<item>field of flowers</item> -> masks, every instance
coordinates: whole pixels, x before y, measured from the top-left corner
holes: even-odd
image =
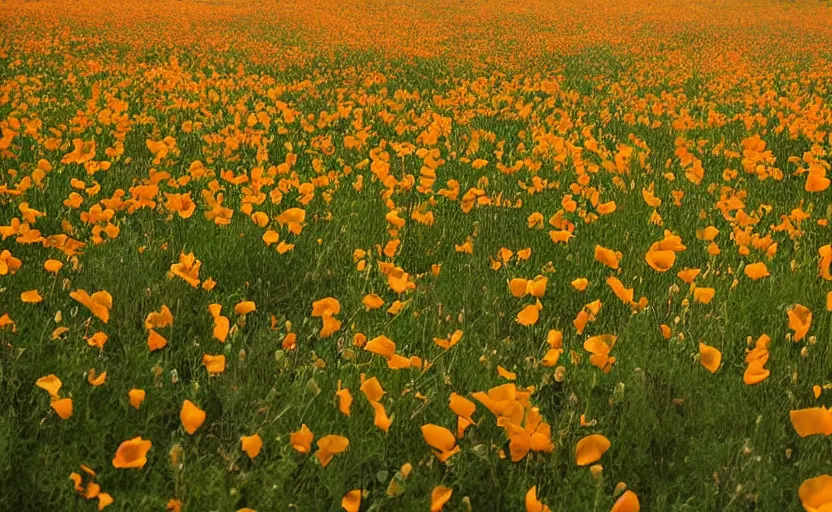
[[[248,511],[737,511],[832,510],[832,410],[832,312],[832,6],[810,0],[526,0],[264,0],[5,0],[0,6],[0,497],[3,510]]]

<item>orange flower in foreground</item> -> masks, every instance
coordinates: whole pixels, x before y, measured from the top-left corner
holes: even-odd
[[[438,512],[442,510],[444,506],[451,498],[453,490],[445,486],[439,485],[434,488],[431,494],[430,512]]]
[[[139,436],[121,443],[117,450],[114,458],[112,462],[115,468],[143,468],[147,461],[146,455],[152,446],[151,441],[143,439]]]
[[[202,425],[206,418],[206,413],[190,401],[189,400],[185,400],[180,412],[180,419],[185,430],[188,434],[193,435]]]
[[[792,341],[796,342],[802,340],[806,335],[811,325],[813,314],[809,309],[802,305],[796,304],[787,310],[788,322],[788,327],[794,331],[794,335]]]
[[[798,495],[802,505],[807,512],[826,512],[832,509],[832,476],[826,474],[805,480],[800,486],[798,490]]]
[[[591,464],[599,460],[610,447],[611,443],[605,436],[598,434],[594,434],[585,437],[578,441],[575,453],[577,466],[585,466]]]
[[[640,512],[640,503],[638,497],[634,492],[627,490],[615,502],[610,512]]]
[[[91,313],[105,323],[108,323],[110,310],[112,309],[113,303],[112,295],[105,291],[99,291],[90,295],[85,291],[80,289],[70,293],[70,297],[76,300],[89,309]]]
[[[524,502],[526,512],[550,512],[550,508],[542,503],[537,497],[536,490],[536,486],[532,486],[525,495]]]
[[[301,453],[309,453],[311,449],[311,445],[314,435],[304,423],[299,430],[290,434],[290,443],[293,449]]]
[[[701,365],[707,369],[710,373],[715,373],[721,364],[722,354],[718,349],[700,342],[699,345],[700,361]]]
[[[30,291],[25,291],[21,293],[20,298],[22,302],[27,303],[38,303],[43,301],[43,297],[39,294],[38,290],[28,290]]]
[[[57,394],[62,386],[62,382],[55,374],[51,374],[44,377],[39,378],[36,382],[36,386],[47,391],[52,398],[56,398],[60,395]]]
[[[825,407],[814,407],[810,408],[797,410],[791,410],[789,414],[792,425],[800,437],[806,437],[812,435],[820,435],[827,436],[832,435],[832,412]]]
[[[426,443],[434,449],[434,454],[439,458],[440,462],[444,462],[453,455],[459,452],[460,448],[456,444],[456,440],[452,432],[445,428],[434,424],[426,424],[421,427],[421,432]]]
[[[603,264],[612,269],[618,269],[620,261],[622,258],[622,254],[603,247],[599,245],[595,245],[595,255],[594,253],[595,260]]]
[[[252,312],[256,311],[256,306],[255,302],[251,301],[242,301],[235,305],[234,310],[235,314],[240,315],[246,315]]]
[[[134,389],[129,390],[128,394],[130,405],[137,410],[139,409],[146,396],[146,392],[141,389]]]
[[[256,432],[253,436],[241,436],[241,446],[243,451],[248,455],[250,459],[256,458],[260,452],[262,448],[263,444],[262,439]]]
[[[355,489],[347,492],[342,498],[341,503],[341,507],[347,512],[358,512],[360,508],[361,500],[361,495],[362,493],[360,489]]]
[[[73,411],[73,404],[72,399],[68,398],[64,398],[60,399],[55,399],[51,401],[50,405],[52,409],[56,412],[61,419],[65,420],[69,419],[72,415]]]
[[[222,373],[225,371],[226,363],[226,358],[224,354],[216,355],[204,354],[202,360],[203,365],[206,367],[207,372],[211,375],[217,375]]]
[[[168,276],[170,279],[174,276],[180,277],[193,287],[197,287],[201,282],[198,276],[199,271],[202,263],[194,257],[193,253],[180,253],[179,262],[172,264]]]
[[[327,435],[317,441],[318,449],[315,453],[323,468],[327,466],[335,455],[343,452],[349,447],[349,441],[346,437],[338,435]]]
[[[746,266],[745,265],[744,272],[746,276],[753,280],[757,280],[765,277],[769,277],[770,274],[765,264],[761,262],[757,262]]]

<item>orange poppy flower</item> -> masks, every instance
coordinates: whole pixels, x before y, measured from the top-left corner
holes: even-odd
[[[246,315],[255,311],[256,311],[256,307],[255,302],[251,301],[242,301],[235,305],[234,310],[235,314],[240,315]]]
[[[159,312],[152,312],[148,314],[145,320],[145,329],[160,329],[172,325],[174,319],[170,309],[164,304]]]
[[[111,295],[105,291],[99,291],[90,295],[85,291],[80,289],[70,293],[70,297],[77,301],[89,309],[91,313],[105,323],[108,323],[110,311],[113,305],[113,300]]]
[[[687,284],[691,284],[701,271],[701,269],[695,269],[688,269],[682,270],[677,273],[677,277],[678,277]]]
[[[791,410],[789,414],[793,427],[800,437],[806,437],[812,435],[820,435],[827,436],[832,435],[832,412],[825,407],[814,407],[810,408],[797,410]]]
[[[542,503],[537,497],[536,489],[536,485],[530,488],[525,495],[524,499],[524,503],[526,512],[550,512],[550,508]]]
[[[317,441],[318,450],[314,454],[324,468],[332,461],[334,455],[344,452],[349,447],[349,440],[345,437],[338,435],[327,435]]]
[[[461,339],[463,335],[463,331],[458,329],[447,339],[433,338],[434,343],[441,347],[445,349],[449,349],[458,343]]]
[[[363,298],[362,302],[365,307],[367,311],[378,309],[384,305],[384,300],[376,294],[368,294]]]
[[[43,297],[39,294],[38,290],[28,290],[30,291],[25,291],[21,293],[20,297],[22,302],[27,303],[38,303],[43,301]]]
[[[290,443],[293,449],[294,449],[300,453],[309,453],[311,449],[311,445],[314,435],[304,423],[299,430],[290,434]]]
[[[652,269],[658,272],[665,272],[671,269],[676,259],[676,253],[671,250],[654,250],[651,248],[645,255],[645,260]]]
[[[713,298],[715,294],[715,288],[706,288],[696,287],[694,290],[693,297],[695,301],[701,303],[706,304],[710,303]]]
[[[792,339],[795,342],[802,340],[806,335],[811,325],[813,315],[811,311],[803,305],[796,304],[787,310],[788,322],[788,327],[794,331],[794,335]]]
[[[338,407],[340,412],[345,415],[349,417],[351,414],[351,405],[353,401],[353,398],[348,388],[340,388],[340,379],[338,385],[338,390],[336,391],[336,395],[338,398]]]
[[[765,277],[769,277],[770,274],[765,264],[761,262],[757,262],[746,266],[745,265],[744,272],[746,276],[753,280],[757,280]]]
[[[119,469],[130,468],[134,468],[139,469],[143,468],[147,461],[146,455],[152,446],[151,441],[143,439],[139,436],[121,443],[118,448],[112,463],[114,467]]]
[[[225,371],[226,363],[226,359],[225,355],[214,355],[204,354],[202,359],[202,363],[206,368],[207,372],[211,375],[217,375],[222,373]]]
[[[808,479],[802,482],[798,490],[798,495],[802,505],[807,512],[825,512],[832,509],[832,476],[825,474],[817,477]]]
[[[368,351],[386,358],[392,357],[395,353],[396,349],[396,344],[384,335],[380,335],[368,341],[364,346],[364,350]]]
[[[223,343],[225,342],[229,333],[230,322],[228,318],[220,314],[222,306],[219,304],[211,304],[209,307],[209,311],[214,319],[214,324],[212,334],[213,337]]]
[[[139,409],[146,396],[146,392],[141,389],[134,389],[129,390],[128,395],[129,401],[131,406],[137,410]]]
[[[610,512],[640,512],[640,503],[638,497],[634,492],[627,490],[615,502]]]
[[[193,253],[180,253],[179,260],[178,262],[171,265],[170,268],[169,277],[177,276],[184,280],[194,288],[198,286],[201,282],[198,276],[201,266],[201,262],[194,257]]]
[[[585,278],[580,278],[573,280],[570,284],[573,288],[577,290],[582,292],[586,290],[590,282]]]
[[[341,507],[347,512],[358,512],[360,508],[361,500],[361,494],[362,494],[360,489],[355,489],[347,492],[342,498],[341,503]]]
[[[451,498],[453,490],[445,486],[439,485],[434,488],[431,494],[430,512],[438,512],[442,510],[445,505]]]
[[[155,331],[154,329],[150,329],[149,332],[147,342],[148,347],[151,352],[164,348],[168,343],[166,339]]]
[[[107,375],[106,371],[102,373],[96,377],[96,370],[93,368],[89,370],[87,379],[89,384],[95,387],[101,386],[105,383]]]
[[[434,424],[427,424],[420,427],[426,443],[432,448],[434,453],[440,461],[444,463],[449,458],[461,450],[456,444],[456,440],[452,432],[445,428]]]
[[[536,324],[539,318],[539,311],[543,308],[539,300],[534,304],[525,306],[517,315],[516,321],[523,326],[530,326]]]
[[[180,419],[185,430],[190,435],[194,434],[203,424],[206,418],[206,413],[189,400],[184,400],[180,413]]]
[[[68,398],[64,398],[60,399],[53,399],[50,404],[51,408],[56,411],[56,412],[61,419],[65,420],[69,419],[72,415],[73,411],[73,404],[72,399]]]
[[[250,459],[256,458],[260,452],[262,448],[263,444],[262,439],[256,432],[253,436],[241,436],[241,446],[243,451],[248,455]]]
[[[616,252],[596,244],[595,249],[595,254],[594,256],[596,261],[605,265],[612,269],[618,269],[622,255],[620,252]]]
[[[718,349],[700,342],[699,344],[700,362],[702,366],[712,373],[715,373],[721,364],[722,354]]]
[[[578,466],[585,466],[593,463],[599,460],[610,447],[611,443],[605,436],[598,434],[594,434],[585,437],[577,442],[575,455]]]
[[[51,398],[58,398],[59,394],[58,393],[62,386],[62,382],[55,374],[51,374],[44,377],[39,378],[36,382],[36,386],[47,391]]]
[[[44,262],[44,269],[51,273],[57,274],[59,270],[63,267],[63,263],[57,260],[53,259],[49,259]]]

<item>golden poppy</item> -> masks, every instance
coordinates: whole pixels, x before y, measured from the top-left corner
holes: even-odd
[[[25,291],[21,293],[20,297],[22,302],[27,303],[38,303],[43,301],[43,297],[39,294],[38,290],[28,290],[30,291]]]
[[[128,395],[129,401],[131,406],[137,410],[139,409],[146,396],[146,392],[141,389],[134,389],[129,390]]]
[[[580,278],[573,280],[570,284],[573,288],[577,290],[582,292],[586,290],[590,282],[585,278]]]
[[[640,503],[638,497],[634,492],[627,490],[615,502],[610,512],[640,512]]]
[[[105,383],[107,375],[106,371],[102,373],[96,377],[96,372],[94,368],[89,370],[87,379],[89,384],[95,387],[101,386]]]
[[[713,298],[715,294],[715,288],[707,288],[695,287],[693,294],[694,301],[706,304],[710,303]]]
[[[645,255],[645,260],[651,268],[659,272],[665,272],[671,269],[676,259],[676,253],[671,250],[654,250],[651,248]]]
[[[811,311],[803,305],[796,304],[787,310],[788,322],[788,327],[794,331],[794,335],[792,339],[795,342],[802,340],[806,335],[811,325],[813,315]]]
[[[314,438],[313,434],[304,423],[299,430],[290,434],[290,443],[293,449],[294,449],[300,453],[309,453],[311,449],[311,443]]]
[[[542,503],[537,497],[536,489],[536,485],[530,488],[525,495],[524,499],[524,503],[526,512],[550,512],[550,508]]]
[[[152,446],[151,441],[143,439],[139,436],[121,443],[118,448],[112,463],[114,467],[119,469],[130,468],[134,468],[139,469],[143,468],[147,461],[146,455]]]
[[[145,320],[145,329],[160,329],[172,325],[173,321],[173,315],[167,306],[163,305],[159,312],[152,312],[148,314]]]
[[[73,402],[71,398],[63,398],[61,399],[53,399],[50,404],[51,408],[56,411],[56,412],[61,419],[65,420],[69,419],[72,415],[73,411]]]
[[[180,253],[179,260],[178,262],[171,265],[170,268],[169,277],[177,276],[184,280],[194,288],[198,286],[201,282],[198,276],[201,266],[201,262],[191,253]]]
[[[314,454],[324,468],[331,462],[334,455],[344,452],[349,447],[349,440],[345,437],[338,435],[327,435],[317,441],[318,449]]]
[[[206,418],[206,413],[189,400],[184,400],[180,413],[180,419],[185,430],[190,435],[194,434],[203,424]]]
[[[80,289],[70,293],[70,297],[77,301],[89,309],[91,313],[105,323],[108,323],[110,311],[113,305],[113,300],[111,295],[105,291],[99,291],[90,295],[85,291]]]
[[[384,305],[384,300],[376,294],[368,294],[361,300],[367,311],[378,309]]]
[[[151,352],[164,348],[167,344],[167,340],[153,329],[149,329],[149,331],[147,343],[148,347]]]
[[[256,311],[256,307],[255,302],[251,301],[242,301],[235,305],[234,310],[235,314],[240,315],[246,315],[255,311]]]
[[[707,369],[710,373],[715,373],[721,364],[722,354],[718,349],[700,342],[699,345],[700,361],[701,365]]]
[[[761,262],[758,262],[745,266],[744,271],[745,275],[751,279],[755,280],[770,276],[770,274],[765,264]]]
[[[578,441],[575,454],[578,466],[585,466],[593,463],[599,460],[610,447],[611,443],[605,436],[598,434],[594,434],[585,437]]]
[[[792,425],[800,437],[806,437],[812,435],[820,435],[827,436],[832,435],[832,412],[824,407],[814,407],[810,408],[797,410],[791,410],[789,414]]]
[[[807,512],[825,512],[832,509],[832,476],[825,474],[817,477],[808,479],[802,482],[798,490],[798,495],[802,505]]]
[[[620,252],[616,252],[596,244],[595,249],[595,260],[607,266],[612,269],[618,269],[622,256]]]
[[[535,304],[526,306],[517,314],[516,321],[520,324],[524,326],[530,326],[536,324],[539,318],[539,313],[541,306],[539,301]]]
[[[51,374],[44,377],[39,378],[36,382],[36,386],[47,391],[51,398],[58,398],[58,393],[62,385],[61,381],[55,374]]]
[[[340,379],[338,385],[338,390],[336,391],[336,395],[338,398],[338,407],[340,412],[345,415],[349,417],[351,414],[351,405],[353,401],[353,398],[348,388],[340,388]]]
[[[460,448],[456,444],[456,440],[453,434],[446,428],[433,424],[426,424],[421,426],[421,432],[426,443],[433,448],[433,452],[441,462],[444,462],[454,454],[459,452]]]
[[[361,489],[355,489],[347,492],[342,498],[341,503],[341,507],[347,512],[358,512],[360,508],[361,500]]]
[[[226,361],[225,355],[214,355],[204,354],[202,359],[202,363],[206,368],[207,372],[211,375],[217,375],[222,373],[225,371]]]
[[[430,512],[438,512],[442,510],[445,505],[451,498],[453,490],[445,486],[439,485],[434,488],[431,494]]]
[[[241,446],[243,451],[248,455],[250,459],[256,458],[262,449],[263,443],[260,435],[256,433],[251,436],[241,436]]]

